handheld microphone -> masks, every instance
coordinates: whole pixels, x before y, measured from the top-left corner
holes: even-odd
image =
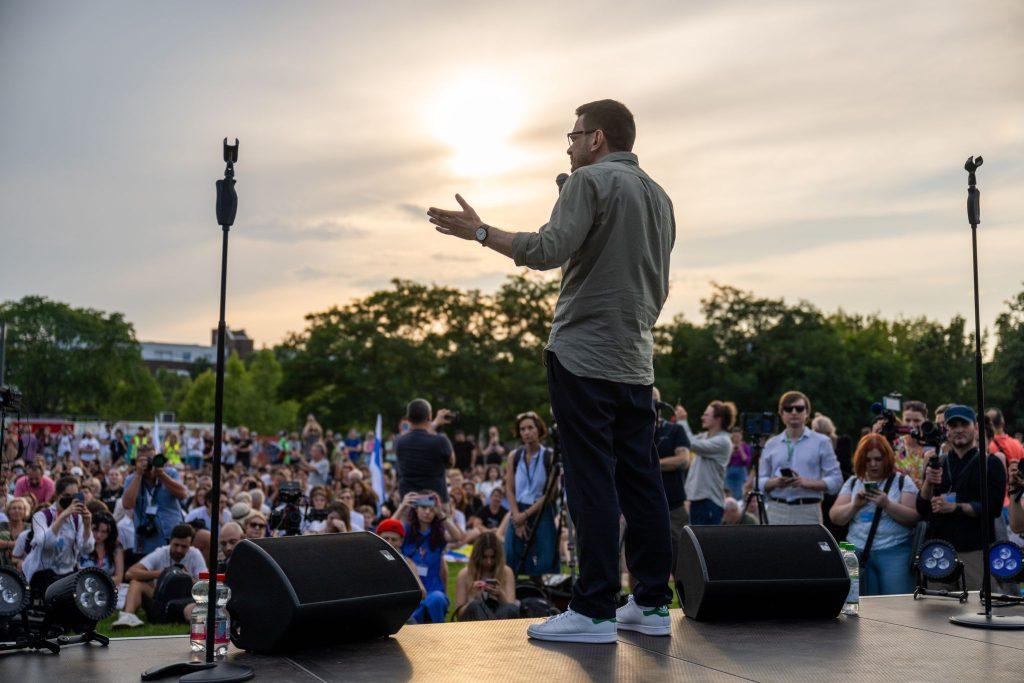
[[[565,183],[569,177],[569,174],[565,173],[560,173],[556,178],[556,184],[558,188],[559,193],[560,193]]]

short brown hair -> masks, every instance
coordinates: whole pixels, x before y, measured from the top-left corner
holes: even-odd
[[[880,434],[870,433],[860,439],[853,457],[853,468],[857,477],[863,480],[866,475],[867,464],[866,459],[867,453],[877,449],[883,456],[883,468],[882,477],[888,477],[895,470],[895,455],[892,447],[886,438]]]
[[[778,405],[778,412],[782,413],[784,408],[790,406],[798,400],[803,400],[806,406],[805,415],[808,420],[812,413],[812,408],[810,400],[806,395],[799,391],[792,390],[786,392],[780,397]]]
[[[902,409],[904,412],[909,411],[921,413],[927,418],[928,414],[927,404],[922,401],[912,400],[908,400],[903,403]]]
[[[546,425],[542,419],[538,414],[532,411],[528,411],[517,415],[514,430],[516,437],[519,437],[520,431],[519,427],[523,421],[528,419],[533,421],[538,431],[538,435],[539,440],[543,440],[547,436],[548,432]]]
[[[737,411],[735,404],[731,402],[725,402],[718,400],[714,400],[708,404],[712,409],[714,417],[720,419],[721,430],[728,430],[732,428],[735,422]]]
[[[626,106],[616,100],[605,99],[592,102],[579,106],[574,113],[579,117],[583,117],[586,128],[599,129],[603,132],[610,151],[632,151],[636,135],[636,129],[633,116]]]

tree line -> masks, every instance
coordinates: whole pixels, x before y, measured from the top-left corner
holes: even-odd
[[[378,412],[393,427],[411,398],[421,396],[460,413],[459,426],[472,434],[494,422],[508,434],[515,414],[530,409],[549,415],[543,355],[558,290],[557,281],[531,274],[515,274],[492,293],[395,279],[390,287],[307,316],[304,329],[242,361],[233,355],[226,366],[225,409],[228,424],[246,424],[261,433],[296,428],[303,414],[313,412],[325,427],[369,429]],[[823,311],[806,301],[788,302],[717,284],[701,302],[702,323],[679,315],[655,328],[655,375],[664,400],[681,401],[696,415],[712,399],[733,400],[742,411],[772,410],[782,391],[797,388],[810,395],[815,411],[831,416],[841,431],[854,432],[872,420],[869,405],[892,390],[927,403],[974,402],[973,339],[962,316],[945,323],[923,317],[886,319],[879,315]],[[213,413],[213,368],[196,365],[190,376],[144,370],[133,327],[121,314],[76,308],[35,295],[0,305],[0,318],[8,323],[7,381],[24,390],[26,414],[94,415],[109,419],[148,419],[161,410],[174,410],[182,420],[211,421]],[[1011,426],[1024,422],[1024,290],[1009,301],[991,331],[992,360],[986,363],[987,403],[1002,408]]]

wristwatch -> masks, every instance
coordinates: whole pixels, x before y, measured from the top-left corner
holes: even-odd
[[[475,231],[475,239],[482,245],[480,246],[485,246],[485,242],[487,238],[489,233],[488,226],[485,224],[481,224]]]

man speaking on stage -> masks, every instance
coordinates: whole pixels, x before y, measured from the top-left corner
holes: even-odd
[[[671,549],[668,509],[654,443],[656,415],[653,399],[653,330],[668,293],[670,253],[676,237],[672,204],[665,191],[640,168],[632,149],[636,134],[633,115],[622,103],[604,99],[578,107],[576,123],[568,136],[572,172],[562,187],[548,223],[535,232],[510,232],[485,224],[461,195],[455,195],[462,211],[428,210],[429,219],[439,233],[477,242],[513,259],[516,265],[544,271],[562,266],[563,275],[545,356],[551,406],[560,431],[569,510],[577,529],[581,573],[567,611],[528,628],[528,636],[549,641],[615,643],[618,628],[667,637],[672,632],[668,614]],[[616,600],[620,587],[618,535],[620,509],[626,520],[625,552],[628,569],[637,582],[627,604],[616,611]]]

